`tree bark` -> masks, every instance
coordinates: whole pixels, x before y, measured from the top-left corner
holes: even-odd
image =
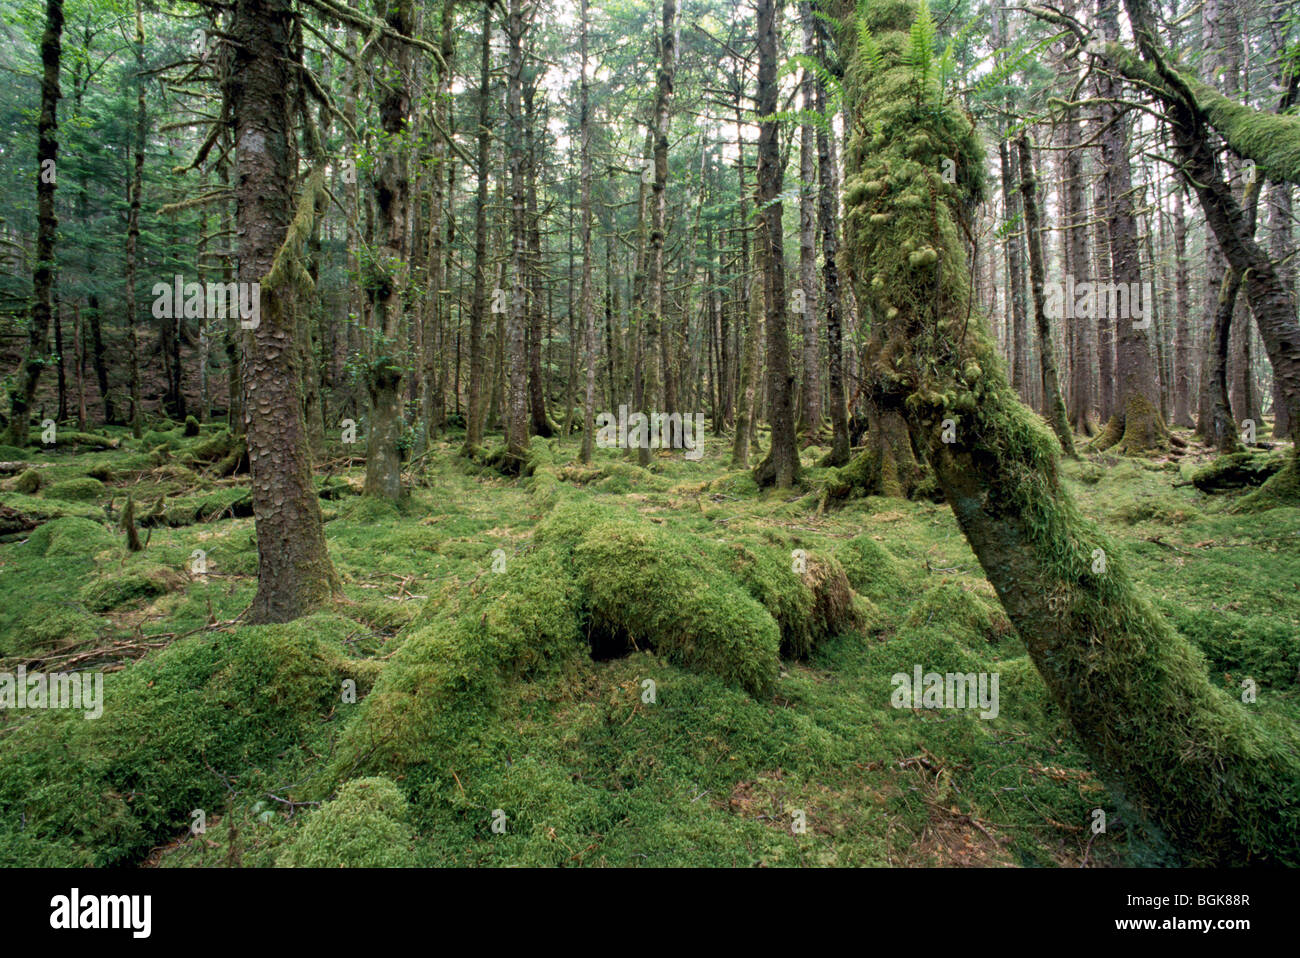
[[[291,40],[293,11],[289,0],[236,0],[230,28],[234,61],[226,84],[237,149],[236,226],[239,243],[239,282],[260,285],[260,317],[256,326],[243,335],[243,378],[245,421],[258,552],[258,587],[247,619],[252,623],[285,622],[301,616],[327,601],[340,587],[327,552],[319,503],[312,481],[305,425],[300,398],[300,351],[296,344],[295,297],[302,265],[297,261],[314,215],[316,194],[324,186],[321,170],[309,181],[295,217],[292,213],[293,164],[291,119],[294,60]]]
[[[51,319],[58,220],[54,202],[57,183],[58,131],[57,106],[61,93],[59,80],[64,13],[62,0],[46,0],[46,19],[40,47],[42,67],[41,103],[37,127],[37,232],[33,278],[33,295],[21,381],[10,387],[10,420],[4,443],[21,448],[28,445],[31,408],[42,371],[48,359],[48,338]]]
[[[790,488],[799,480],[800,468],[792,404],[794,381],[791,371],[787,329],[785,272],[782,226],[783,205],[780,199],[783,177],[779,145],[778,94],[777,73],[780,0],[758,0],[757,19],[759,63],[757,109],[760,120],[758,159],[758,207],[760,211],[760,242],[764,248],[763,270],[771,433],[771,447],[766,458],[755,467],[754,477],[760,487],[771,485],[779,489]]]
[[[1021,192],[1030,267],[1032,300],[1039,345],[1042,388],[1048,421],[1059,440],[1063,451],[1072,458],[1078,458],[1069,425],[1064,400],[1061,394],[1049,318],[1045,313],[1044,272],[1044,261],[1038,209],[1037,182],[1028,138],[1022,134],[1017,141]]]

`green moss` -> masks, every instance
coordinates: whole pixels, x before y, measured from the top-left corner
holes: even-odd
[[[757,695],[769,689],[776,675],[781,630],[766,610],[687,540],[638,524],[611,521],[597,526],[584,535],[574,550],[575,569],[588,605],[591,631],[604,634],[613,643],[625,642],[634,647],[651,647],[673,662],[722,676]]]
[[[99,480],[87,477],[75,479],[70,479],[51,484],[44,492],[44,496],[48,498],[69,501],[86,501],[97,500],[105,495],[106,487]]]
[[[442,615],[407,637],[346,731],[337,768],[383,771],[433,763],[439,768],[454,767],[458,760],[491,746],[491,723],[506,682],[554,669],[582,651],[577,589],[566,554],[552,547],[542,547],[507,564],[507,571],[485,576],[482,591],[454,615]]]
[[[1215,493],[1244,487],[1259,486],[1285,466],[1288,457],[1283,453],[1274,452],[1261,455],[1249,452],[1240,452],[1217,457],[1194,472],[1191,478],[1192,484],[1202,492]]]
[[[82,602],[91,612],[107,612],[138,601],[155,598],[178,588],[183,584],[184,578],[172,570],[159,566],[147,566],[126,570],[113,570],[106,573],[100,578],[89,583],[82,589],[80,596]]]
[[[1284,468],[1271,477],[1258,489],[1244,497],[1234,505],[1234,511],[1242,513],[1253,513],[1286,506],[1300,506],[1300,469],[1293,456]]]
[[[409,823],[409,811],[404,793],[390,780],[382,777],[368,777],[349,782],[342,787],[336,797],[311,814],[276,863],[282,867],[363,867],[376,868],[407,867],[415,864],[412,849],[414,838]]]
[[[116,538],[103,524],[89,519],[69,516],[52,520],[34,530],[28,540],[27,548],[31,550],[31,554],[46,557],[71,556],[83,556],[92,557],[103,550],[111,548],[117,544]]]
[[[99,624],[94,618],[69,605],[36,602],[23,610],[12,625],[0,639],[0,656],[24,656],[49,652],[64,646],[88,642],[96,638],[99,632]]]
[[[36,493],[41,487],[43,478],[40,471],[29,467],[11,481],[9,488],[13,491],[29,495]]]
[[[902,589],[901,572],[898,562],[888,550],[867,536],[857,536],[852,539],[835,544],[834,554],[842,566],[852,588],[874,601],[892,600],[897,598]]]
[[[183,640],[105,679],[102,717],[91,722],[71,710],[39,712],[14,728],[0,753],[0,862],[11,865],[111,865],[138,861],[150,848],[187,832],[193,809],[205,809],[209,817],[219,812],[232,788],[261,792],[284,788],[287,782],[269,771],[281,755],[292,754],[338,705],[342,657],[338,642],[354,626],[349,620],[320,615],[283,626],[252,627]]]
[[[933,626],[972,647],[997,642],[1012,632],[1011,623],[1000,606],[995,607],[957,582],[943,581],[929,588],[909,610],[904,620],[904,626],[917,628]]]

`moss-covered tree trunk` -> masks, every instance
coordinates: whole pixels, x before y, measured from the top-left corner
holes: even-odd
[[[46,0],[46,20],[41,42],[42,73],[36,173],[37,187],[37,232],[33,278],[33,295],[26,348],[19,381],[9,388],[10,420],[3,442],[19,448],[29,443],[30,410],[48,353],[48,332],[51,320],[55,264],[54,253],[58,222],[54,203],[58,144],[57,104],[61,95],[59,79],[64,17],[62,0]]]
[[[372,185],[378,246],[369,281],[375,347],[364,376],[369,396],[365,495],[395,500],[402,495],[399,444],[402,428],[400,392],[404,369],[400,335],[410,271],[409,248],[410,185],[405,142],[410,111],[411,49],[407,41],[387,33],[379,42],[380,62],[376,71],[382,134]],[[376,1],[376,14],[403,36],[413,35],[414,9],[410,0]]]
[[[856,263],[860,297],[869,297],[894,357],[889,377],[917,444],[924,447],[955,516],[1055,698],[1105,781],[1165,833],[1193,864],[1240,864],[1264,860],[1300,865],[1300,743],[1266,730],[1206,678],[1204,662],[1142,595],[1112,543],[1077,510],[1059,481],[1057,441],[1017,399],[1006,379],[982,317],[972,309],[962,223],[983,193],[983,150],[967,115],[942,99],[937,84],[908,55],[917,8],[910,0],[869,0],[860,33],[848,2],[841,3],[847,96],[855,114],[847,159],[847,253]],[[940,174],[945,157],[956,163],[956,183],[947,183]],[[919,33],[935,30],[927,14]]]

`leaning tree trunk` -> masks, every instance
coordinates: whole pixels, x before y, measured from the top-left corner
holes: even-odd
[[[310,231],[317,195],[324,187],[323,170],[317,170],[308,181],[295,216],[292,207],[293,164],[291,108],[295,65],[291,40],[293,11],[289,0],[237,0],[230,28],[234,60],[226,85],[237,148],[236,228],[239,239],[239,282],[260,285],[260,313],[256,325],[243,334],[243,384],[246,434],[259,561],[258,586],[249,615],[250,623],[285,622],[307,613],[340,589],[327,551],[318,497],[313,486],[305,422],[299,395],[301,353],[296,342],[295,302],[306,273],[300,259],[302,246]]]
[[[1010,389],[983,319],[972,307],[963,228],[972,206],[982,198],[983,149],[968,115],[933,86],[918,92],[912,66],[905,60],[914,5],[904,0],[867,3],[865,15],[878,56],[863,53],[849,0],[839,0],[845,19],[846,96],[857,121],[849,152],[847,255],[855,262],[859,297],[868,297],[889,341],[891,399],[926,452],[962,530],[1028,648],[1032,660],[1104,780],[1143,816],[1152,819],[1194,865],[1262,861],[1300,865],[1300,761],[1296,746],[1255,722],[1238,703],[1208,682],[1203,661],[1138,590],[1123,555],[1097,526],[1080,515],[1060,481],[1056,440]],[[939,174],[944,155],[956,159],[957,181],[949,185]]]
[[[33,300],[21,381],[10,388],[10,420],[4,442],[15,447],[25,447],[29,441],[30,411],[48,350],[48,331],[51,323],[55,248],[58,221],[54,202],[57,174],[57,104],[61,94],[59,83],[61,44],[64,17],[62,0],[46,0],[46,21],[40,49],[42,62],[41,105],[38,121],[37,212],[36,258],[33,268]]]

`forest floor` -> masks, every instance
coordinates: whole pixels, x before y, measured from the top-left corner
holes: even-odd
[[[329,609],[283,627],[238,624],[255,591],[257,558],[245,476],[212,480],[190,453],[215,430],[187,439],[179,426],[137,440],[112,429],[120,448],[98,451],[0,450],[34,469],[5,479],[0,505],[40,525],[0,535],[0,672],[105,671],[104,716],[91,722],[73,710],[0,710],[0,864],[236,864],[1043,866],[1175,864],[1178,859],[1138,828],[1102,783],[1048,694],[946,505],[868,497],[820,512],[820,449],[805,450],[803,489],[760,495],[748,473],[728,470],[729,440],[708,440],[699,463],[664,453],[643,471],[614,450],[599,450],[593,468],[577,466],[577,441],[534,441],[545,465],[534,477],[510,480],[458,456],[459,442],[437,442],[409,476],[412,493],[401,507],[359,497],[364,467],[335,445],[318,471],[327,540],[345,595]],[[499,624],[492,614],[537,584],[537,564],[557,547],[533,540],[536,527],[564,509],[577,526],[617,515],[691,554],[738,544],[787,559],[796,550],[839,557],[856,593],[858,627],[821,638],[805,658],[783,657],[771,683],[752,695],[722,670],[692,667],[690,644],[630,651],[605,641],[597,651],[535,662],[503,635],[550,628],[546,609]],[[1245,677],[1259,686],[1254,708],[1265,722],[1300,722],[1300,507],[1233,515],[1234,494],[1206,496],[1186,481],[1209,456],[1198,447],[1178,461],[1091,457],[1062,465],[1071,494],[1120,546],[1145,594],[1203,652],[1211,681],[1238,697]],[[893,708],[891,676],[924,670],[996,673],[1000,678],[998,716],[980,719],[979,710]],[[643,579],[614,582],[626,599],[645,603],[648,631],[666,602],[650,565]],[[117,521],[130,494],[147,546],[129,553]],[[462,657],[465,670],[449,677],[439,656]],[[411,703],[428,689],[436,704],[430,713]],[[383,702],[366,701],[375,685],[392,690]],[[1094,834],[1095,808],[1105,811],[1106,831]],[[429,731],[447,713],[459,724]]]

